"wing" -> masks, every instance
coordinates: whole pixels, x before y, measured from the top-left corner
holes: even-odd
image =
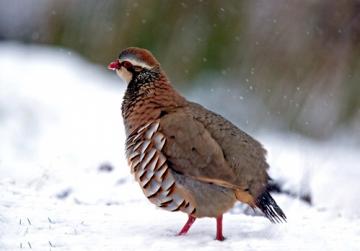
[[[179,110],[173,113],[163,116],[160,121],[160,131],[166,136],[166,143],[163,151],[169,163],[170,168],[180,173],[203,181],[210,182],[227,187],[238,188],[242,191],[249,191],[253,195],[258,195],[263,191],[268,179],[266,172],[267,165],[265,159],[265,152],[259,143],[243,132],[228,121],[198,105],[190,103],[190,106]]]
[[[227,163],[222,152],[221,148],[201,123],[197,121],[190,115],[183,111],[177,111],[161,118],[160,123],[160,131],[166,136],[166,143],[163,151],[168,161],[171,168],[177,172],[201,180],[207,180],[211,182],[221,183],[225,186],[231,187],[236,186],[234,177],[234,173]]]
[[[247,185],[250,192],[250,194],[258,196],[260,194],[265,190],[269,180],[267,170],[269,166],[266,160],[266,151],[259,142],[241,130],[229,121],[217,114],[206,109],[198,104],[190,102],[188,107],[189,111],[193,116],[195,120],[199,121],[206,129],[221,147],[227,162],[233,169],[237,178]]]

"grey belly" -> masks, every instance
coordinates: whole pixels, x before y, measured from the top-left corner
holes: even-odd
[[[192,196],[195,201],[195,206],[196,210],[195,217],[216,217],[224,213],[234,206],[234,203],[237,201],[233,190],[219,186],[214,184],[202,182],[183,175],[175,172],[172,172],[177,184],[182,185]]]

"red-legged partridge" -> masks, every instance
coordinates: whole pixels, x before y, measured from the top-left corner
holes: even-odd
[[[286,220],[286,216],[271,196],[267,190],[269,178],[267,173],[268,165],[265,158],[266,152],[260,143],[221,116],[185,99],[172,87],[166,75],[155,58],[148,50],[131,47],[121,52],[118,59],[109,64],[108,68],[115,71],[128,84],[122,105],[122,114],[125,126],[127,139],[126,144],[126,153],[130,168],[146,197],[157,206],[170,211],[182,211],[189,215],[188,221],[179,234],[186,234],[196,218],[207,217],[215,217],[217,221],[217,229],[216,240],[223,240],[222,229],[222,215],[234,206],[235,202],[239,201],[247,204],[253,208],[259,208],[271,222],[280,222]]]

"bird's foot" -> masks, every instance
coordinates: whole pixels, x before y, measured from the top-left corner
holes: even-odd
[[[216,240],[219,241],[224,241],[226,238],[222,235],[216,235]]]
[[[225,239],[222,233],[222,215],[221,215],[216,218],[217,226],[216,224],[217,228],[216,235],[216,240],[220,241],[224,241]]]
[[[181,230],[177,235],[180,236],[185,235],[189,230],[193,223],[195,222],[196,218],[193,216],[189,215],[188,221],[186,223]]]

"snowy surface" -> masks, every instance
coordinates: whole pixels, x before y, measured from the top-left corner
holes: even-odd
[[[268,149],[271,176],[282,184],[283,189],[297,195],[310,194],[313,204],[309,205],[291,196],[275,195],[276,199],[288,216],[288,224],[272,225],[263,217],[242,214],[240,205],[224,216],[224,234],[228,239],[224,242],[215,242],[215,223],[213,219],[201,219],[196,222],[187,236],[177,237],[176,233],[186,221],[186,215],[179,213],[170,213],[156,208],[145,199],[140,189],[131,176],[123,152],[124,136],[120,108],[124,87],[120,80],[101,66],[89,64],[71,52],[60,48],[31,47],[18,44],[0,44],[0,218],[0,250],[204,250],[360,250],[360,203],[358,193],[360,189],[360,151],[358,147],[335,140],[323,143],[313,142],[294,135],[281,135],[274,133],[261,133],[257,136]]]

